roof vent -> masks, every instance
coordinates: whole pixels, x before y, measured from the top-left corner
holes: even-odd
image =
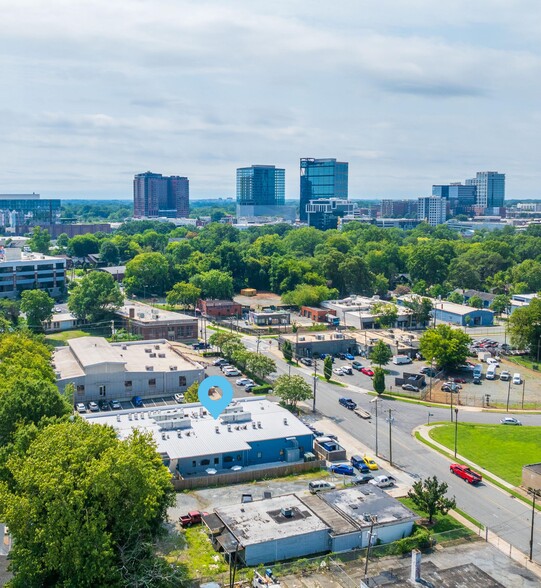
[[[154,345],[154,349],[158,350],[160,349],[160,345]]]
[[[281,515],[285,518],[292,518],[293,516],[293,508],[291,507],[282,507],[281,510]]]
[[[154,367],[152,366],[146,365],[148,366],[145,366],[146,371],[154,371]]]
[[[172,365],[169,366],[170,371],[176,371],[178,370],[178,366]]]
[[[133,418],[131,414],[128,415],[128,420],[131,421],[133,420]]]
[[[228,432],[231,432],[232,431],[232,427],[233,426],[229,425],[227,427]]]
[[[289,419],[285,418],[283,420],[284,425],[288,425],[288,420]]]
[[[158,356],[160,358],[165,358],[166,356],[166,354],[164,353],[159,353]]]
[[[182,434],[180,430],[178,431],[177,432],[177,437],[180,438],[182,437]]]
[[[215,426],[215,430],[216,434],[219,434],[220,432],[219,426]]]
[[[121,346],[122,350],[127,350],[127,345],[124,344]]]
[[[261,421],[258,421],[257,425],[259,426],[257,427],[261,429],[262,428],[262,424]]]
[[[145,353],[151,353],[152,349],[150,348],[146,348],[144,349]]]
[[[150,353],[149,356],[151,358],[156,358],[156,353]]]

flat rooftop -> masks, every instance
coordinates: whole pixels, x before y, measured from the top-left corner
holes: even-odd
[[[21,261],[25,262],[44,261],[48,260],[53,261],[65,261],[65,257],[59,257],[46,255],[39,253],[33,253],[25,252],[20,248],[11,248],[7,247],[4,251],[4,258],[0,257],[0,262],[16,262]]]
[[[280,339],[287,340],[293,343],[299,342],[299,344],[310,342],[337,341],[335,340],[346,341],[355,341],[353,335],[349,333],[333,332],[325,331],[327,332],[299,333],[280,334]]]
[[[446,301],[436,301],[432,300],[434,307],[434,311],[441,311],[462,316],[470,314],[481,311],[493,313],[488,309],[479,309],[472,307],[460,304],[450,302]]]
[[[137,372],[146,372],[146,366],[152,366],[154,372],[166,372],[171,371],[171,366],[176,366],[176,371],[203,370],[202,366],[183,355],[180,349],[165,340],[129,342],[119,343],[110,343],[103,337],[81,337],[69,340],[67,346],[56,348],[54,352],[54,358],[55,370],[60,373],[60,379],[72,378],[86,375],[87,370],[100,366],[105,370],[112,367],[114,371]]]
[[[137,429],[151,433],[157,445],[157,452],[166,454],[172,459],[178,459],[210,455],[219,455],[223,453],[250,449],[249,443],[274,439],[312,435],[311,431],[298,419],[285,409],[267,399],[251,398],[241,398],[231,403],[216,421],[199,403],[167,406],[159,409],[142,408],[115,412],[91,413],[84,416],[89,422],[99,424],[112,426],[121,440],[131,435],[132,430]]]
[[[158,324],[185,323],[192,323],[198,319],[193,316],[177,312],[160,309],[135,301],[125,301],[124,305],[115,313],[125,318],[130,318],[130,310],[134,312],[133,321],[150,325]]]
[[[243,546],[252,545],[265,542],[278,538],[296,537],[300,535],[329,529],[328,525],[312,512],[309,507],[294,494],[288,494],[279,497],[215,509],[216,513]],[[282,509],[289,509],[292,516],[284,516]]]

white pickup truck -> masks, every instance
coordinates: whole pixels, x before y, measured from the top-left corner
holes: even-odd
[[[390,487],[395,485],[395,480],[393,477],[384,475],[381,475],[377,476],[373,479],[369,481],[370,484],[375,485],[381,488]]]

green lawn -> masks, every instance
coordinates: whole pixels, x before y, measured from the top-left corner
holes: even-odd
[[[457,448],[458,453],[501,478],[516,486],[520,485],[523,465],[541,461],[541,427],[524,427],[459,423],[458,427]],[[453,424],[447,424],[436,427],[429,432],[431,438],[452,450],[454,449],[454,439],[455,429]]]
[[[81,329],[77,330],[73,330],[50,334],[46,335],[45,342],[50,344],[54,346],[61,346],[65,345],[67,341],[74,338],[78,338],[86,336],[104,336],[104,332],[107,330],[108,331],[107,335],[110,335],[110,329],[103,329],[98,332],[95,330],[84,330]]]

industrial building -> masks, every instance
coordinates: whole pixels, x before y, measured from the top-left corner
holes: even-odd
[[[353,487],[314,495],[292,494],[215,509],[215,513],[204,518],[204,522],[211,533],[213,542],[217,550],[230,554],[238,549],[237,555],[245,565],[270,564],[282,560],[302,557],[329,552],[337,553],[367,547],[370,540],[370,531],[372,526],[372,543],[388,543],[410,535],[415,521],[419,518],[411,511],[378,487],[368,485],[363,487]]]
[[[290,324],[290,313],[286,311],[275,310],[263,310],[261,311],[249,310],[249,322],[257,326],[265,326],[288,325]]]
[[[67,384],[71,383],[75,386],[74,403],[102,400],[122,400],[137,396],[144,398],[161,397],[185,392],[192,383],[202,381],[205,376],[203,367],[182,354],[179,349],[166,340],[138,341],[119,343],[110,343],[103,337],[82,337],[69,340],[68,345],[55,349],[53,360],[59,389],[64,390]]]
[[[492,326],[494,318],[494,312],[487,309],[479,309],[459,304],[443,301],[433,301],[434,307],[431,313],[435,320],[465,327]]]
[[[116,315],[122,319],[123,326],[129,333],[140,336],[143,340],[164,339],[171,341],[189,341],[196,340],[198,336],[198,321],[196,317],[176,312],[155,308],[149,305],[134,301],[127,300],[121,308],[116,311]]]
[[[234,317],[242,316],[242,306],[232,300],[206,299],[200,299],[197,303],[197,308],[204,316],[211,317],[227,317],[236,316]]]
[[[265,399],[253,398],[236,399],[227,407],[216,421],[200,403],[91,414],[85,416],[91,423],[106,424],[113,426],[121,439],[126,438],[135,428],[152,434],[163,460],[172,472],[185,478],[191,476],[208,476],[229,471],[233,468],[260,468],[264,465],[304,462],[304,454],[312,450],[313,434],[304,424],[287,410]]]
[[[279,336],[278,344],[280,350],[287,339],[291,344],[294,358],[307,357],[318,357],[322,354],[349,353],[354,354],[358,354],[358,347],[356,339],[353,336],[339,332],[327,332],[323,333],[304,333],[284,334]]]
[[[53,297],[60,297],[65,291],[66,260],[62,258],[49,256],[38,253],[27,253],[20,249],[0,247],[0,298],[17,298],[24,290],[37,289],[43,290]]]

